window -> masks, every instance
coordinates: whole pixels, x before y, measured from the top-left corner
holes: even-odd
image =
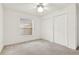
[[[24,35],[32,35],[32,20],[24,19],[26,18],[21,18],[20,20],[21,26],[20,24],[21,30],[21,34]]]

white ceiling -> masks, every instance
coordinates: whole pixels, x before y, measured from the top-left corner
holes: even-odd
[[[67,3],[49,3],[45,6],[46,8],[43,13],[38,13],[36,9],[36,5],[38,4],[35,3],[5,3],[4,6],[6,8],[8,8],[19,11],[33,15],[38,15],[36,16],[45,15],[55,11],[56,10],[62,8],[66,8],[64,7],[71,5]]]

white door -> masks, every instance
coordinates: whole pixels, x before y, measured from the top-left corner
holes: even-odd
[[[54,41],[59,44],[66,46],[67,46],[67,27],[66,29],[67,25],[67,18],[66,14],[59,14],[61,15],[56,15],[54,18]]]

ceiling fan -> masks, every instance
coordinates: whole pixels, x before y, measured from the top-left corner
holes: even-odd
[[[43,12],[47,4],[48,3],[38,3],[37,6],[37,11],[41,13]]]

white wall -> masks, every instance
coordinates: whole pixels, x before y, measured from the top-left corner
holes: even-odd
[[[0,6],[0,53],[3,47],[3,7],[1,3]]]
[[[49,41],[53,41],[53,20],[51,16],[44,16],[46,17],[42,17],[41,22],[41,38]]]
[[[6,45],[16,43],[27,41],[35,39],[39,39],[40,37],[40,20],[36,17],[29,15],[28,15],[24,13],[23,13],[13,10],[7,8],[3,9],[5,10],[5,16],[4,23],[5,21],[4,25],[5,29],[4,27],[5,31],[4,35],[5,33],[5,37],[4,40],[5,38],[4,43]],[[33,35],[21,35],[20,28],[20,18],[26,18],[33,21]]]
[[[65,8],[57,10],[56,12],[52,13],[49,15],[44,16],[41,22],[41,28],[42,26],[41,33],[41,37],[44,39],[48,40],[52,42],[54,42],[53,35],[53,16],[56,16],[54,15],[62,12],[66,12],[67,16],[67,34],[68,46],[67,47],[74,49],[78,48],[77,47],[77,40],[76,42],[77,39],[76,34],[77,36],[76,30],[77,26],[76,28],[76,5],[75,4],[71,4],[71,5]]]

